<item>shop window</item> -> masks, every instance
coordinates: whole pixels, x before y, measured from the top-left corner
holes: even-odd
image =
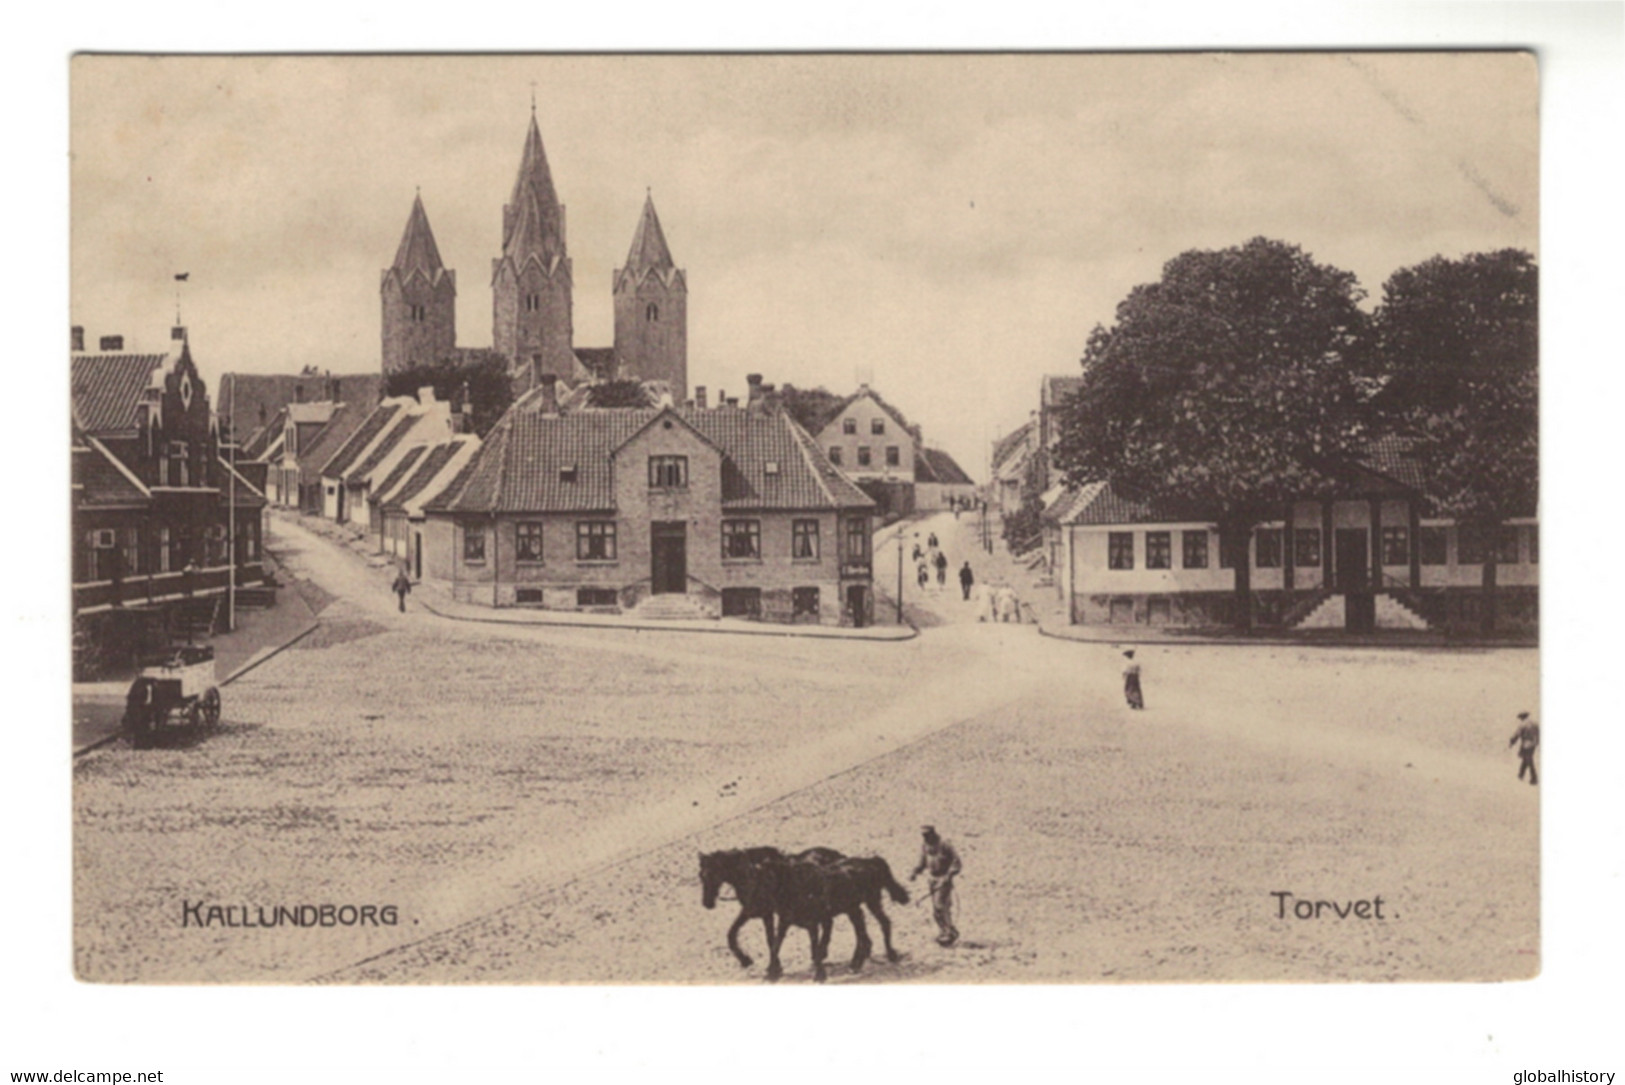
[[[761,615],[761,590],[757,588],[723,588],[721,594],[722,617],[740,617],[758,619]]]
[[[1146,532],[1146,569],[1171,569],[1171,532],[1165,531]]]
[[[1110,532],[1108,538],[1108,568],[1112,570],[1132,570],[1134,566],[1133,532]]]
[[[1277,568],[1282,565],[1283,547],[1283,529],[1268,528],[1255,530],[1255,565],[1260,568]]]
[[[1205,530],[1190,530],[1182,532],[1182,566],[1187,569],[1205,569],[1208,565],[1208,553],[1209,533]]]
[[[1296,567],[1305,568],[1318,567],[1322,564],[1321,551],[1321,531],[1317,528],[1295,528],[1294,533],[1294,562]]]
[[[845,560],[860,562],[868,560],[870,539],[867,517],[853,517],[846,520],[845,525],[846,539]]]

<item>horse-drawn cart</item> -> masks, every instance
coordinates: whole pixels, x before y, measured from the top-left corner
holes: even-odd
[[[166,729],[180,727],[200,732],[213,728],[220,720],[221,700],[215,677],[215,656],[212,646],[187,646],[172,649],[164,654],[146,659],[128,694],[123,722],[124,732],[135,746],[148,746]]]

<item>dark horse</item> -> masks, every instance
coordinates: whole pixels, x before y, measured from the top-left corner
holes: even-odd
[[[891,942],[891,926],[882,906],[881,891],[889,893],[895,903],[908,903],[909,893],[893,878],[888,864],[881,858],[841,858],[831,862],[814,862],[799,856],[765,860],[759,867],[761,887],[778,919],[770,940],[769,980],[776,980],[782,973],[778,951],[791,925],[802,927],[808,931],[816,980],[822,982],[826,979],[825,962],[835,917],[844,914],[851,920],[858,942],[850,966],[853,971],[860,971],[873,949],[862,913],[866,905],[881,925],[889,961],[900,959]]]
[[[731,886],[741,907],[727,934],[728,946],[742,967],[749,967],[754,961],[739,945],[738,935],[743,926],[752,919],[762,919],[769,947],[774,946],[774,904],[768,893],[763,867],[766,863],[787,861],[789,857],[775,847],[756,847],[700,854],[700,869],[703,907],[714,909],[723,885]],[[817,863],[830,863],[844,858],[840,853],[828,848],[812,848],[797,854],[796,859]]]

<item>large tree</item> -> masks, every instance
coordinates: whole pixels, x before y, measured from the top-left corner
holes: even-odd
[[[1332,481],[1325,468],[1346,452],[1358,430],[1361,381],[1355,356],[1368,320],[1358,304],[1364,295],[1352,273],[1318,263],[1296,246],[1257,237],[1243,245],[1217,251],[1189,251],[1166,263],[1160,280],[1135,287],[1117,308],[1112,327],[1096,326],[1086,345],[1083,386],[1062,406],[1055,461],[1073,487],[1105,479],[1120,496],[1178,514],[1216,521],[1226,554],[1245,555],[1252,530],[1261,521],[1278,517],[1289,500],[1325,489]],[[1253,621],[1249,561],[1235,560],[1236,624],[1247,629]]]
[[[424,386],[432,386],[438,398],[452,403],[468,413],[470,428],[483,438],[513,402],[512,388],[505,360],[494,354],[463,364],[451,359],[401,370],[387,376],[385,392],[390,396],[414,395]]]
[[[1535,514],[1538,492],[1538,270],[1532,255],[1518,250],[1503,250],[1450,260],[1439,256],[1394,273],[1385,284],[1382,302],[1372,322],[1372,351],[1383,384],[1371,403],[1374,424],[1413,440],[1434,510],[1457,521],[1459,529],[1478,532],[1483,542],[1484,632],[1495,628],[1498,535],[1506,519]]]

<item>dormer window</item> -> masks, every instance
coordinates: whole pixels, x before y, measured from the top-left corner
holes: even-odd
[[[577,481],[578,475],[577,464],[570,464],[559,467],[559,481],[562,483],[573,483]]]
[[[780,466],[778,461],[769,460],[764,462],[764,474],[768,476],[777,476],[780,471]]]

